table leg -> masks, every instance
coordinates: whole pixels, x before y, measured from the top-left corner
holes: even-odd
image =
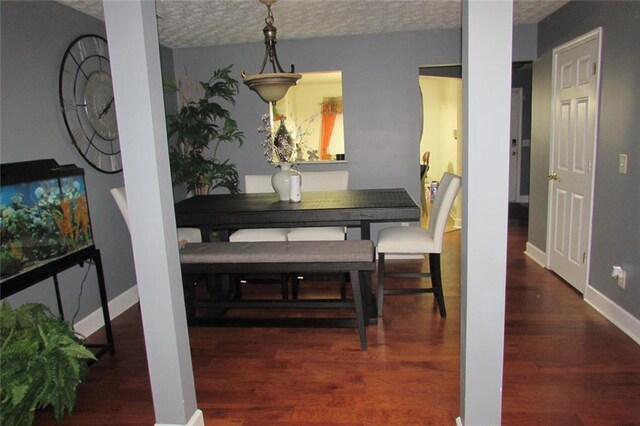
[[[115,352],[114,342],[113,337],[109,312],[108,305],[108,301],[106,291],[106,287],[104,279],[104,274],[101,259],[100,251],[96,250],[93,256],[93,261],[96,267],[96,270],[98,281],[99,292],[101,301],[105,331],[109,352],[112,356]]]
[[[63,321],[65,320],[60,291],[59,287],[59,283],[57,278],[57,274],[53,275],[54,286],[56,297],[58,309],[60,317]]]
[[[369,221],[361,221],[360,226],[361,238],[359,239],[364,240],[370,240],[371,238],[371,229],[370,231],[371,226],[371,222]]]
[[[377,324],[378,320],[377,311],[377,307],[374,292],[373,294],[372,287],[371,272],[362,273],[361,279],[364,303],[365,314],[368,324]],[[364,240],[371,240],[371,221],[362,221],[360,225],[361,239]]]

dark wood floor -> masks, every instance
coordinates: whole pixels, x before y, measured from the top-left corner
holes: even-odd
[[[355,329],[191,328],[190,335],[198,403],[208,425],[452,425],[459,414],[459,284],[460,232],[447,233],[442,265],[449,318],[440,319],[431,295],[385,297],[385,317],[378,325],[368,327],[369,351],[361,352]],[[509,238],[503,413],[503,425],[640,425],[640,346],[589,307],[571,287],[524,256],[526,228],[511,228]],[[62,425],[150,425],[155,423],[139,311],[135,306],[114,321],[117,355],[104,357],[91,368],[88,380],[79,387],[75,413],[64,418]],[[37,425],[55,425],[50,411],[38,414]],[[402,268],[417,266],[419,261],[393,261],[393,267]],[[318,291],[337,292],[337,286],[320,282]],[[309,294],[310,285],[300,291]]]

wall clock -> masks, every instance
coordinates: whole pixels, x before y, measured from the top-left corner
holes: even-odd
[[[68,47],[63,57],[59,77],[59,90],[60,104],[65,124],[74,145],[82,157],[96,170],[111,174],[122,171],[122,164],[116,115],[107,42],[102,36],[87,34],[76,38]]]

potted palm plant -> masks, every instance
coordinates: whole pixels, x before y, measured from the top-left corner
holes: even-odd
[[[217,150],[222,143],[237,143],[241,146],[245,138],[230,113],[219,101],[224,101],[235,106],[235,98],[238,93],[238,81],[231,78],[231,65],[216,70],[211,78],[206,82],[200,82],[195,88],[186,78],[184,82],[166,82],[164,85],[166,94],[178,93],[179,112],[168,116],[168,137],[177,136],[177,144],[170,147],[169,151],[173,186],[184,184],[187,191],[197,194],[206,194],[217,188],[225,188],[232,193],[239,193],[239,179],[236,166],[227,159],[221,160],[217,158]]]

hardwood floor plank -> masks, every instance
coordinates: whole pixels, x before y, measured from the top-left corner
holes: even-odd
[[[452,425],[459,414],[460,370],[460,231],[446,233],[442,267],[448,318],[440,318],[432,295],[386,296],[384,318],[366,330],[370,349],[361,352],[357,334],[353,329],[268,328],[221,328],[191,327],[189,331],[198,404],[208,425],[249,426],[287,426]],[[640,347],[585,303],[580,295],[555,275],[524,256],[526,228],[513,228],[509,228],[503,399],[503,425],[579,425],[640,425]],[[87,381],[80,385],[74,413],[63,418],[62,425],[148,425],[155,424],[139,308],[134,307],[113,321],[117,354],[104,357],[91,367]],[[304,282],[300,296],[337,295],[337,285],[329,282]],[[427,268],[427,262],[416,260],[390,260],[389,269]],[[50,409],[37,413],[35,425],[56,425]],[[277,286],[256,285],[246,290],[255,294],[279,293]]]

